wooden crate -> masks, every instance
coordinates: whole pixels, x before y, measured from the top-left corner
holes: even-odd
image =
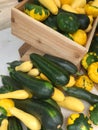
[[[25,0],[21,2],[16,6],[17,7],[12,8],[11,15],[11,26],[12,34],[20,38],[30,45],[31,47],[27,50],[26,51],[26,56],[21,55],[21,56],[26,57],[23,59],[28,58],[28,57],[31,52],[38,52],[42,54],[45,53],[53,54],[53,55],[61,57],[67,59],[71,61],[76,65],[79,66],[81,60],[83,56],[87,53],[96,28],[98,20],[98,18],[95,19],[93,25],[93,27],[91,31],[88,35],[88,38],[86,46],[84,46],[84,47],[71,40],[58,32],[40,22],[34,19],[27,15],[23,12],[24,6],[25,3],[29,1],[30,0]],[[21,53],[23,52],[18,51]],[[19,49],[22,50],[24,49]],[[23,54],[25,55],[25,53]]]

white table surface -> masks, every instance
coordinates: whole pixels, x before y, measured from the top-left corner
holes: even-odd
[[[11,34],[11,29],[10,28],[0,31],[0,75],[4,75],[3,74],[7,75],[8,74],[7,65],[8,67],[7,63],[10,62],[11,62],[15,60],[19,60],[20,58],[18,50],[21,46],[22,44],[23,46],[24,41],[23,41],[20,39]],[[70,113],[70,111],[62,109],[62,110],[64,117],[68,116]],[[86,106],[86,110],[85,111],[87,110],[89,106],[88,104],[84,102],[85,106]],[[98,90],[96,91],[95,87],[93,90],[94,93],[98,94]],[[98,130],[98,126],[94,126],[93,130]],[[2,84],[0,79],[0,81],[0,87]],[[24,129],[25,130],[25,126]]]
[[[11,29],[9,28],[7,29],[3,29],[5,30],[0,31],[0,75],[3,74],[7,74],[8,73],[7,68],[7,63],[15,60],[16,58],[16,60],[20,58],[18,51],[18,50],[20,47],[24,42],[18,38],[11,34]],[[1,85],[1,81],[0,83]]]

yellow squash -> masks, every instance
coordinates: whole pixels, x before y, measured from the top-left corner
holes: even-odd
[[[73,8],[72,7],[72,6],[68,4],[64,4],[64,6],[63,4],[61,8],[66,11],[75,13],[79,13]]]
[[[86,4],[86,0],[73,0],[73,2],[71,4],[72,7],[75,8],[79,8],[79,7],[83,8]]]
[[[0,126],[0,130],[8,130],[8,120],[7,119],[3,119]]]
[[[89,19],[90,19],[90,23],[86,29],[85,30],[86,33],[90,32],[93,26],[93,23],[94,19],[92,15],[88,15]]]
[[[31,70],[33,66],[33,65],[31,61],[26,61],[20,64],[20,65],[15,67],[15,70],[18,71],[27,72]]]
[[[10,116],[14,116],[23,122],[29,129],[34,130],[40,130],[41,128],[41,124],[39,120],[35,117],[34,116],[23,111],[15,107],[14,101],[11,99],[1,99],[0,102],[0,106],[4,108],[7,112],[8,114],[6,115]]]
[[[8,98],[17,99],[25,99],[33,97],[32,96],[32,94],[31,93],[26,91],[27,90],[17,90],[15,91],[2,94],[0,94],[0,99]]]
[[[58,8],[54,1],[55,0],[48,0],[50,1],[46,0],[39,0],[39,1],[42,5],[48,9],[49,9],[49,10],[52,14],[57,15],[58,13]]]
[[[49,79],[42,73],[40,73],[40,78],[44,80],[49,81]]]
[[[78,7],[74,10],[76,10],[78,14],[85,14],[85,9],[82,7]]]
[[[98,7],[98,0],[93,0],[95,1],[91,1],[91,5],[97,7]]]
[[[89,77],[93,82],[98,83],[98,62],[95,62],[93,63],[89,66],[87,72],[88,70],[88,75]]]
[[[75,77],[71,75],[70,74],[70,78],[68,84],[65,85],[65,87],[71,87],[76,84],[74,83],[76,82],[75,79]]]
[[[77,113],[73,113],[68,117],[67,124],[70,125],[74,124],[74,122],[80,115]]]
[[[60,106],[66,109],[73,111],[79,112],[83,112],[84,108],[85,108],[83,103],[82,102],[82,101],[77,98],[70,96],[65,96],[65,99],[63,101],[59,102],[57,102],[59,106]]]
[[[73,32],[72,37],[75,42],[83,46],[86,45],[87,39],[87,35],[85,31],[81,29],[78,29],[74,34]]]
[[[65,98],[64,93],[60,90],[58,88],[54,87],[54,92],[51,98],[54,100],[60,102],[58,101],[63,101]]]
[[[61,1],[59,0],[54,0],[54,1],[58,8],[62,7],[61,6]]]
[[[93,17],[97,17],[98,15],[98,7],[94,6],[91,4],[86,4],[85,9],[86,14],[88,15],[92,15]]]
[[[68,4],[70,5],[71,4],[73,0],[59,0],[61,1],[61,5]]]
[[[39,70],[36,68],[32,68],[28,73],[28,75],[36,77],[37,76],[40,74]]]

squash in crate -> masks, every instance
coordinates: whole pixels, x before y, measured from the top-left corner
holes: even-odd
[[[49,10],[46,9],[40,5],[33,4],[29,3],[26,3],[25,6],[24,12],[31,17],[39,21],[44,21],[50,14]]]
[[[42,5],[48,9],[49,9],[50,12],[55,15],[58,13],[58,8],[54,0],[48,0],[50,1],[44,0],[39,0],[39,1]]]
[[[26,50],[21,57],[22,60],[26,60],[26,59],[32,51],[41,54],[47,53],[64,58],[65,59],[67,58],[68,60],[73,61],[73,63],[79,67],[80,67],[80,61],[83,56],[88,50],[94,33],[97,23],[98,18],[94,19],[94,21],[92,26],[92,30],[89,33],[87,39],[86,45],[83,47],[77,44],[72,40],[67,38],[67,37],[52,29],[47,26],[41,22],[38,21],[32,18],[32,19],[23,12],[24,11],[24,7],[26,3],[30,2],[30,0],[25,0],[21,2],[17,6],[12,9],[12,25],[11,23],[12,29],[12,34],[13,34],[25,41],[27,42],[25,43],[31,45],[31,46],[28,50],[24,49]],[[84,14],[83,17],[79,14],[75,16],[78,16],[79,21],[82,21],[83,20],[81,29],[85,29],[84,30],[88,27],[89,23],[90,22],[88,17],[85,15],[86,16],[83,21]],[[38,51],[39,44],[41,44],[40,48]],[[84,22],[84,21],[86,21],[85,25]],[[66,51],[66,53],[62,53]],[[22,32],[26,31],[25,32],[25,33]],[[25,21],[27,22],[22,22]],[[29,34],[28,32],[29,29]],[[81,17],[81,20],[80,19]],[[27,23],[29,24],[26,24]],[[50,48],[52,49],[49,49]],[[78,53],[79,52],[81,53]]]
[[[57,14],[57,24],[60,30],[64,32],[71,33],[73,33],[77,31],[79,27],[79,23],[77,18],[74,14],[67,12],[61,12]]]

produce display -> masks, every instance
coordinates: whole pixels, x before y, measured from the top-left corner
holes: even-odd
[[[8,67],[7,69],[8,75],[1,74],[1,78],[2,86],[0,86],[0,130],[24,130],[24,126],[28,130],[93,130],[94,125],[98,128],[98,94],[93,93],[93,89],[98,86],[98,43],[97,45],[98,37],[97,29],[96,29],[89,51],[84,55],[80,62],[81,66],[81,70],[72,62],[68,60],[61,57],[46,53],[42,55],[32,52],[29,56],[29,60],[25,61],[17,60],[7,63]],[[24,13],[48,26],[69,38],[79,44],[85,47],[88,35],[92,28],[94,19],[98,16],[98,0],[80,0],[82,1],[76,0],[33,0],[33,3],[31,2],[26,3],[24,7]],[[65,113],[62,113],[64,109]]]
[[[98,76],[93,77],[93,81],[90,75],[94,73],[89,72],[89,67],[95,63],[98,69],[98,61],[94,61],[88,64],[88,69],[82,66],[85,70],[85,72],[81,72],[73,63],[65,59],[51,55],[47,54],[41,55],[36,53],[32,53],[29,55],[30,59],[29,61],[18,61],[16,60],[8,63],[8,71],[9,75],[1,75],[1,80],[3,85],[0,88],[0,113],[1,111],[0,120],[0,130],[11,130],[12,123],[15,129],[23,130],[22,122],[28,130],[51,130],[49,129],[58,130],[64,130],[62,129],[71,130],[76,130],[76,129],[80,130],[84,129],[89,130],[93,130],[93,124],[97,126],[98,124],[98,120],[96,115],[98,110],[98,95],[91,92],[93,88],[96,83],[96,79],[98,79]],[[68,110],[72,113],[65,118],[63,112],[62,114],[62,109]],[[88,102],[89,106],[87,113],[84,112],[86,107],[83,101]],[[92,56],[98,56],[97,55]]]
[[[98,1],[96,0],[90,1],[92,0],[80,0],[82,1],[74,0],[50,0],[49,2],[46,0],[33,0],[33,2],[27,2],[24,6],[24,13],[48,26],[60,33],[64,35],[77,43],[83,46],[85,46],[88,38],[88,34],[91,30],[93,26],[93,23],[95,19],[98,15]]]

